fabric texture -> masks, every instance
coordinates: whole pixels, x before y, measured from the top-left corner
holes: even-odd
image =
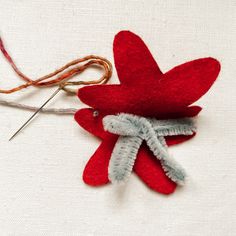
[[[176,67],[164,74],[160,70],[147,47],[140,37],[129,31],[122,31],[115,36],[113,48],[115,64],[121,85],[98,85],[81,88],[78,92],[78,97],[85,103],[94,109],[80,109],[75,115],[76,121],[85,129],[103,139],[102,143],[99,147],[86,166],[84,171],[83,178],[86,183],[92,185],[101,185],[108,182],[108,163],[117,138],[108,134],[103,130],[102,123],[102,119],[104,115],[115,114],[122,112],[147,117],[154,117],[158,119],[168,119],[182,117],[192,117],[197,115],[202,109],[197,106],[190,106],[208,91],[218,76],[220,69],[220,64],[215,58],[204,58],[191,61]],[[154,190],[165,194],[169,194],[173,192],[176,186],[165,174],[159,162],[155,158],[145,145],[143,145],[139,152],[134,166],[134,170],[137,174],[148,186]],[[185,141],[194,136],[194,134],[187,137],[178,136],[165,139],[168,145],[173,145]],[[95,110],[99,112],[98,117],[91,116]]]

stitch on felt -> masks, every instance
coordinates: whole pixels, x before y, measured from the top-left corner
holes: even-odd
[[[161,162],[161,164],[168,177],[177,183],[183,185],[185,178],[185,170],[169,156],[164,136],[171,135],[191,135],[196,129],[193,120],[189,118],[168,120],[158,120],[151,118],[146,118],[129,114],[122,113],[118,115],[109,115],[103,118],[104,129],[110,132],[121,136],[118,140],[114,148],[109,165],[109,177],[112,182],[126,181],[131,172],[139,149],[143,140],[145,140],[150,149]],[[134,144],[134,137],[138,137],[140,141]],[[128,159],[125,161],[122,159]]]

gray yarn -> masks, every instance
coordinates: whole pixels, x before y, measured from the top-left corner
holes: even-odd
[[[160,120],[122,113],[118,115],[109,115],[103,118],[104,129],[120,136],[114,148],[110,161],[108,170],[109,174],[109,178],[111,182],[122,182],[127,180],[130,175],[139,149],[143,141],[145,140],[150,149],[153,153],[160,161],[162,166],[168,177],[178,184],[183,185],[185,180],[185,172],[183,168],[170,157],[165,140],[164,136],[181,135],[192,135],[196,130],[193,119],[189,118],[178,119]]]
[[[66,115],[67,114],[75,114],[78,109],[72,108],[44,108],[40,111],[42,112],[47,113]],[[29,106],[24,104],[18,103],[11,101],[0,100],[0,105],[1,105],[23,109],[27,110],[36,111],[40,108],[39,107]]]

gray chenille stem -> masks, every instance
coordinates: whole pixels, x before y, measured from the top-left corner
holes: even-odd
[[[158,120],[151,118],[146,118],[139,116],[122,113],[118,115],[109,115],[103,118],[104,129],[120,136],[113,150],[109,165],[109,179],[113,182],[119,182],[127,180],[131,172],[139,149],[143,141],[145,141],[150,149],[156,157],[156,158],[160,160],[162,166],[168,177],[178,184],[184,184],[185,178],[185,171],[180,165],[171,158],[168,152],[164,136],[179,135],[190,135],[194,133],[196,129],[193,120],[189,118],[164,120]]]

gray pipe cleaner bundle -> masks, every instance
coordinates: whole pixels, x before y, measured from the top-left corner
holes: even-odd
[[[117,141],[112,153],[108,168],[109,178],[111,182],[125,182],[130,175],[140,147],[144,140],[149,148],[160,162],[167,176],[173,181],[180,185],[184,184],[186,175],[184,170],[175,160],[171,158],[166,145],[165,136],[182,135],[192,135],[196,130],[193,119],[189,118],[161,120],[157,120],[153,118],[147,118],[129,114],[122,113],[118,115],[109,115],[103,118],[104,129],[109,132],[120,136]]]

